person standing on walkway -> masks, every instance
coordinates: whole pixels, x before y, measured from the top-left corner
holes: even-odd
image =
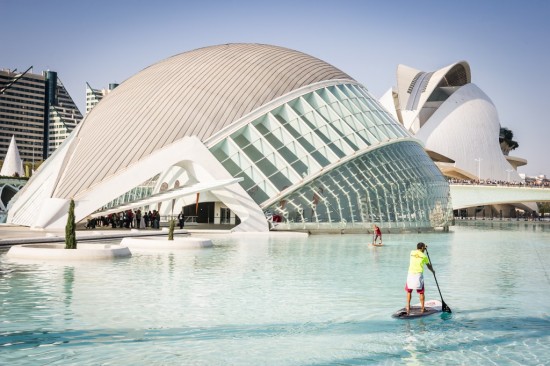
[[[160,227],[160,214],[157,210],[153,210],[153,218],[152,220],[153,224],[153,228],[155,229],[159,229]]]
[[[431,272],[435,274],[435,272],[430,263],[429,259],[425,253],[424,253],[427,247],[423,242],[417,243],[417,249],[410,252],[410,262],[405,289],[407,293],[407,300],[406,311],[408,316],[410,312],[410,303],[413,290],[416,290],[420,297],[421,313],[423,313],[425,309],[424,305],[425,303],[424,276],[423,278],[424,266],[425,264]]]
[[[139,210],[138,208],[135,212],[135,228],[141,229],[141,222],[142,216],[140,208]]]
[[[178,216],[179,228],[182,229],[183,229],[185,220],[184,211],[183,206],[182,209]]]
[[[145,226],[145,228],[148,228],[149,227],[150,219],[150,212],[144,211],[144,215],[143,215]]]

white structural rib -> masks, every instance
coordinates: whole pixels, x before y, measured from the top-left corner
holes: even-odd
[[[185,197],[199,193],[221,188],[235,184],[242,180],[244,178],[235,178],[218,181],[214,181],[198,183],[164,192],[153,195],[143,199],[139,199],[131,202],[105,210],[97,212],[90,216],[95,217],[102,216],[114,213],[119,213],[120,211],[148,206],[153,204]]]
[[[258,232],[267,231],[268,227],[263,212],[246,193],[242,187],[237,183],[196,137],[186,137],[178,141],[166,146],[143,159],[139,163],[135,164],[100,182],[91,189],[78,192],[73,198],[75,202],[75,221],[81,221],[102,206],[135,187],[136,183],[145,181],[151,177],[174,166],[179,166],[183,168],[193,177],[193,181],[204,185],[195,187],[195,192],[208,188],[210,192],[216,200],[222,202],[236,214],[241,219],[241,223],[233,231],[245,231]],[[17,202],[20,206],[10,212],[13,218],[10,222],[41,228],[59,229],[65,227],[67,210],[69,203],[69,199],[48,196],[46,192],[36,192],[42,196],[38,199],[34,199],[34,191],[25,193]],[[59,164],[51,164],[37,175],[37,179],[54,176],[59,170]],[[194,189],[190,188],[186,193],[183,186],[178,197],[190,194]],[[24,215],[31,221],[21,222],[16,216]],[[35,213],[29,218],[28,212]],[[62,159],[55,159],[54,162],[58,162]],[[32,187],[38,186],[34,183]]]

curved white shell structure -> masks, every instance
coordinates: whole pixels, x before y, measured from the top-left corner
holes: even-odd
[[[397,88],[392,94],[388,93],[381,98],[381,103],[393,113],[408,131],[425,143],[425,148],[443,155],[453,160],[452,166],[441,164],[441,168],[452,176],[474,179],[508,180],[517,181],[521,179],[501,150],[499,142],[500,124],[497,110],[488,96],[471,81],[471,72],[469,64],[463,60],[433,72],[424,72],[402,65],[397,66]]]

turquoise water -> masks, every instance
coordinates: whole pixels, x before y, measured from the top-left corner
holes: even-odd
[[[133,258],[92,264],[60,265],[14,263],[0,255],[0,365],[361,365],[370,364],[395,365],[454,364],[535,365],[548,364],[550,355],[550,226],[513,222],[451,227],[450,233],[384,235],[386,247],[368,248],[370,237],[357,235],[312,236],[305,238],[262,238],[234,239],[212,236],[215,248],[163,254],[134,254]],[[390,315],[405,304],[404,285],[410,252],[418,241],[426,241],[444,299],[454,312],[412,320],[393,320]],[[428,271],[426,275],[427,300],[440,298],[433,277]]]

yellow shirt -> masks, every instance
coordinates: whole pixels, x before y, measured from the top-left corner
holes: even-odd
[[[423,273],[424,269],[423,265],[426,264],[430,263],[428,258],[422,251],[418,250],[413,250],[410,254],[410,264],[408,272],[411,273]]]

